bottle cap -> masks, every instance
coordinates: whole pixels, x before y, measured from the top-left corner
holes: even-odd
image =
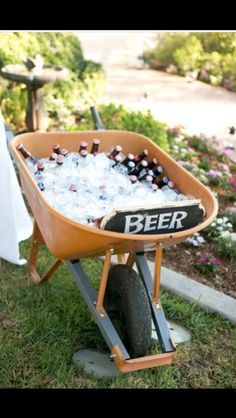
[[[42,191],[45,189],[44,183],[40,182],[38,184],[39,189]]]
[[[88,151],[84,149],[83,148],[80,152],[80,154],[83,158],[87,157],[88,153]]]
[[[172,190],[174,187],[174,182],[172,181],[168,181],[168,185]]]
[[[158,187],[157,184],[153,183],[155,184],[152,184],[152,190],[155,191],[159,188]]]
[[[118,154],[118,155],[115,156],[114,160],[118,163],[120,163],[122,159],[122,156]]]
[[[127,158],[131,161],[133,161],[135,157],[134,158],[134,154],[130,153],[127,155]]]
[[[57,160],[58,156],[58,154],[53,152],[53,154],[52,152],[49,158],[49,160],[53,161]]]
[[[68,154],[68,150],[64,148],[62,148],[60,152],[62,154],[60,155],[66,156]]]
[[[73,183],[69,186],[69,190],[76,192],[77,190],[77,185]]]
[[[130,176],[129,177],[131,182],[134,183],[137,181],[137,176],[133,175],[132,175]]]
[[[129,169],[133,169],[135,167],[135,163],[133,161],[129,161],[128,166]]]
[[[93,140],[93,144],[98,145],[100,144],[100,140],[96,138],[94,139]]]
[[[81,141],[80,146],[83,150],[84,149],[87,148],[88,144],[86,141]]]
[[[140,163],[140,165],[144,168],[146,168],[148,166],[148,162],[146,160],[142,160]]]
[[[57,160],[56,160],[58,165],[62,165],[64,161],[64,157],[61,155],[60,154],[57,158]]]
[[[147,175],[145,179],[146,181],[151,182],[153,181],[153,177],[149,175]]]
[[[53,150],[59,150],[60,146],[58,143],[54,143],[53,146]]]
[[[164,171],[162,166],[159,165],[156,169],[155,172],[156,174],[160,174],[164,172],[162,171]]]
[[[37,165],[38,172],[39,171],[43,171],[44,169],[44,164],[42,162],[38,162]]]

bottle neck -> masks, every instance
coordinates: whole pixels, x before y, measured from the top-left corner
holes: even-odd
[[[30,152],[22,145],[24,144],[20,144],[17,148],[20,153],[22,154],[25,159],[27,159],[27,158],[32,161],[33,164],[36,164],[38,161],[38,159],[32,156]]]

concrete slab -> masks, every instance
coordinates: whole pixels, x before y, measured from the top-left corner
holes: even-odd
[[[187,342],[188,341],[191,339],[191,336],[188,330],[187,329],[172,321],[167,321],[169,330],[172,338],[176,345]],[[154,324],[152,324],[152,339],[157,340],[158,342],[158,337],[156,332],[155,329]]]
[[[82,349],[76,352],[75,352],[73,356],[73,360],[75,364],[80,365],[84,367],[84,373],[89,376],[96,376],[97,378],[106,379],[117,377],[121,373],[117,369],[114,362],[111,361],[110,354],[105,353],[101,353],[91,349]]]

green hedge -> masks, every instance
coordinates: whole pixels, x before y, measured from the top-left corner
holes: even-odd
[[[84,59],[82,49],[79,40],[75,34],[71,33],[47,32],[18,32],[10,33],[0,32],[0,67],[10,64],[21,63],[25,56],[35,57],[38,53],[42,56],[45,64],[62,66],[67,68],[69,72],[68,80],[54,84],[50,83],[45,86],[45,104],[50,115],[56,117],[62,124],[66,124],[71,113],[75,113],[88,106],[88,103],[93,99],[97,101],[106,95],[104,77],[103,71],[101,65]],[[9,82],[0,77],[0,105],[6,121],[11,124],[13,130],[16,131],[24,127],[24,123],[26,104],[26,89],[24,85],[20,85],[13,82]],[[50,121],[52,126],[54,122],[53,119]]]
[[[200,32],[202,33],[165,33],[158,36],[156,47],[145,51],[144,58],[149,64],[153,68],[183,75],[189,74],[202,81],[216,85],[221,85],[229,90],[236,91],[236,33],[221,33],[215,32],[209,33]]]
[[[102,121],[106,128],[107,129],[114,129],[132,131],[145,135],[166,151],[170,149],[169,148],[166,131],[166,125],[156,120],[149,111],[146,112],[134,111],[126,109],[122,104],[118,106],[112,103],[108,105],[101,105],[97,107]],[[67,126],[67,130],[90,130],[95,128],[90,111],[85,112],[79,125]]]

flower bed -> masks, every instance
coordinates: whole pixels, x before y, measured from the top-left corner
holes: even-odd
[[[206,185],[210,187],[217,197],[219,204],[219,212],[215,221],[207,228],[200,233],[195,234],[183,243],[167,249],[164,254],[164,265],[212,287],[236,298],[236,285],[235,281],[236,273],[236,162],[233,157],[233,150],[229,148],[217,149],[213,147],[211,138],[208,138],[203,135],[198,137],[194,136],[191,137],[187,135],[182,127],[176,127],[167,131],[170,148],[170,154],[186,169]]]

